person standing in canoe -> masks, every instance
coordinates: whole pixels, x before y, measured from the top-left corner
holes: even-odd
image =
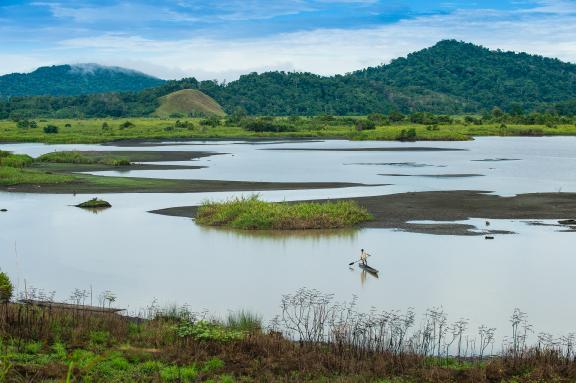
[[[366,266],[367,264],[367,259],[369,255],[364,249],[361,249],[360,260],[361,264]]]

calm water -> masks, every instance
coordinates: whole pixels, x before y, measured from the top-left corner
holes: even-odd
[[[191,219],[160,216],[146,212],[152,209],[197,204],[207,198],[220,199],[241,193],[172,194],[112,194],[104,196],[114,207],[97,215],[69,206],[87,199],[87,196],[0,193],[0,207],[10,211],[0,214],[0,267],[11,275],[23,289],[24,284],[57,292],[57,297],[66,299],[74,288],[114,291],[118,296],[117,305],[135,310],[149,304],[154,297],[163,303],[188,303],[195,310],[207,309],[217,314],[244,307],[271,317],[277,313],[281,295],[304,286],[335,294],[340,301],[358,295],[360,308],[399,309],[416,308],[419,313],[432,306],[443,306],[453,320],[461,317],[470,318],[473,326],[483,323],[508,333],[508,317],[516,306],[527,312],[536,329],[560,334],[575,330],[576,309],[567,296],[572,291],[575,263],[576,233],[558,233],[554,227],[531,226],[524,222],[492,221],[492,229],[512,230],[518,233],[487,241],[480,237],[438,236],[372,229],[281,235],[245,233],[198,227]],[[397,143],[336,141],[261,145],[214,142],[203,145],[178,145],[141,148],[119,148],[90,145],[48,145],[34,144],[0,145],[0,149],[36,155],[55,150],[206,150],[229,154],[194,161],[209,168],[199,170],[135,171],[123,175],[145,177],[279,181],[342,181],[394,185],[330,190],[261,192],[264,199],[273,200],[371,195],[408,191],[473,189],[491,191],[503,195],[531,192],[576,191],[576,138],[483,138],[470,143],[415,143],[404,145],[461,148],[467,151],[439,152],[341,152],[261,150],[269,148],[349,148],[402,146]],[[374,254],[370,263],[382,271],[378,279],[346,266],[356,259],[362,246]],[[378,174],[436,175],[447,174],[481,174],[485,176],[468,178],[392,177]],[[499,158],[515,161],[473,161]],[[470,222],[482,224],[481,216]],[[117,172],[101,172],[112,176]]]

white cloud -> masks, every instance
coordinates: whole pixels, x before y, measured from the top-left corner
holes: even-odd
[[[392,59],[429,46],[442,39],[453,38],[480,44],[495,49],[521,51],[559,58],[566,61],[576,62],[576,22],[575,17],[566,13],[551,14],[538,11],[531,12],[480,10],[468,11],[461,10],[447,15],[425,16],[379,27],[352,30],[336,29],[325,29],[281,34],[267,37],[246,39],[220,39],[196,38],[166,41],[125,34],[105,34],[98,36],[82,38],[74,38],[62,41],[57,49],[44,53],[65,63],[90,62],[131,67],[164,78],[178,78],[186,76],[194,76],[200,79],[235,79],[241,74],[253,71],[278,70],[290,70],[307,71],[326,75],[347,72],[366,67],[388,62]],[[0,62],[0,72],[8,72],[6,65]],[[547,5],[562,5],[558,1]]]

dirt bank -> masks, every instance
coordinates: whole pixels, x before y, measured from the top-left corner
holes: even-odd
[[[576,217],[576,193],[545,193],[525,194],[512,197],[502,197],[479,191],[441,191],[437,192],[426,192],[404,193],[372,197],[350,198],[366,208],[374,215],[375,219],[362,225],[362,227],[395,229],[414,232],[442,235],[480,235],[484,234],[469,231],[473,226],[461,224],[449,223],[470,218],[501,219],[530,219],[534,220],[551,219],[572,219]],[[197,207],[189,206],[156,210],[151,213],[194,218]],[[409,223],[413,221],[443,221],[448,223],[419,224]],[[486,226],[485,233],[506,233],[498,231],[492,231]]]

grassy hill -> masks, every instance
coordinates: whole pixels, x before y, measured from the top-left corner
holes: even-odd
[[[215,100],[198,90],[194,89],[183,89],[171,93],[164,96],[159,99],[160,105],[154,113],[157,117],[186,116],[211,116],[209,115],[223,116],[226,114],[222,108]]]
[[[0,76],[0,97],[49,95],[54,96],[69,96],[100,93],[134,91],[139,91],[144,89],[161,85],[164,81],[137,71],[116,67],[111,67],[94,64],[79,64],[75,65],[62,65],[39,68],[30,73],[16,73]]]

